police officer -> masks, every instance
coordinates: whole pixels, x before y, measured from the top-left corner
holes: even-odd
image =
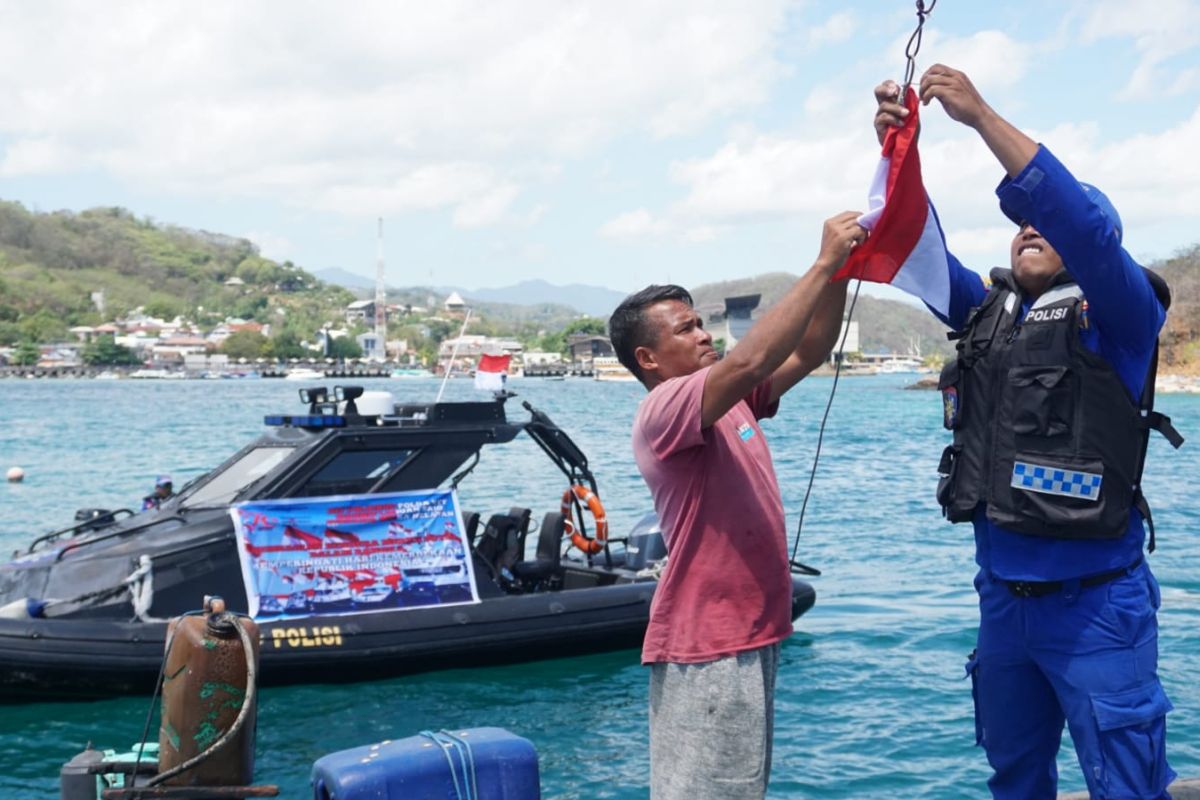
[[[144,497],[142,503],[142,510],[158,509],[164,501],[173,495],[173,484],[170,475],[159,475],[156,479],[154,490],[151,494]]]
[[[1066,720],[1091,797],[1163,798],[1174,775],[1165,756],[1165,714],[1172,709],[1156,675],[1158,586],[1143,558],[1147,510],[1138,485],[1149,422],[1170,429],[1162,415],[1141,413],[1169,294],[1123,249],[1120,217],[1102,192],[1078,181],[1053,155],[994,112],[962,72],[936,64],[921,77],[919,95],[925,105],[936,99],[950,118],[976,130],[1007,173],[997,189],[1002,211],[1019,226],[1010,249],[1011,270],[993,269],[990,288],[949,253],[949,312],[940,318],[957,333],[957,355],[941,375],[946,427],[953,430],[953,442],[943,454],[938,499],[949,519],[974,524],[981,619],[976,650],[968,662],[976,703],[976,735],[994,771],[988,784],[995,798],[1054,798],[1057,782],[1055,759]],[[880,138],[906,116],[895,82],[877,86],[875,126]]]

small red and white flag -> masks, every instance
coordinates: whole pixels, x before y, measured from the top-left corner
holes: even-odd
[[[476,389],[491,391],[499,391],[504,388],[508,370],[512,355],[506,354],[504,355],[482,355],[477,365],[474,380],[474,385]]]
[[[869,192],[869,210],[858,222],[872,233],[869,238],[852,252],[834,279],[853,277],[872,282],[887,283],[916,296],[943,316],[948,313],[950,293],[949,266],[945,240],[935,211],[924,188],[916,139],[919,126],[918,100],[915,92],[910,87],[904,101],[909,113],[902,125],[888,129],[883,145],[881,158]]]

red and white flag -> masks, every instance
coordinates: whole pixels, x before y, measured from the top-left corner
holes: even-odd
[[[904,101],[909,113],[902,126],[888,129],[883,145],[881,158],[869,192],[869,211],[860,218],[859,223],[871,232],[870,238],[852,252],[834,279],[851,277],[879,283],[888,283],[916,296],[942,315],[948,314],[950,292],[948,260],[944,237],[935,212],[924,189],[916,138],[919,127],[917,94],[910,87]]]
[[[482,355],[477,365],[474,380],[474,385],[476,389],[491,391],[499,391],[504,388],[508,369],[511,359],[511,355]]]

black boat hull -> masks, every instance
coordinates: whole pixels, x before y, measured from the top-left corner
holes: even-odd
[[[476,604],[395,611],[261,621],[261,680],[264,685],[346,682],[377,679],[442,668],[519,662],[639,647],[643,636],[655,582],[643,581],[598,587],[490,598]],[[107,697],[151,692],[154,688],[163,655],[166,624],[82,619],[0,619],[0,701],[9,702]],[[793,618],[805,613],[816,600],[810,584],[794,579]]]

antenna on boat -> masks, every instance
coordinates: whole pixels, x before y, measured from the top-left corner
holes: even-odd
[[[435,403],[440,402],[448,379],[452,371],[462,340],[464,334],[472,314],[472,309],[468,307],[460,332],[457,338],[449,361],[447,364]]]
[[[383,249],[383,233],[382,216],[378,220],[377,247],[376,284],[375,291],[375,334],[378,350],[382,355],[383,360],[387,360],[387,338],[385,272]]]

